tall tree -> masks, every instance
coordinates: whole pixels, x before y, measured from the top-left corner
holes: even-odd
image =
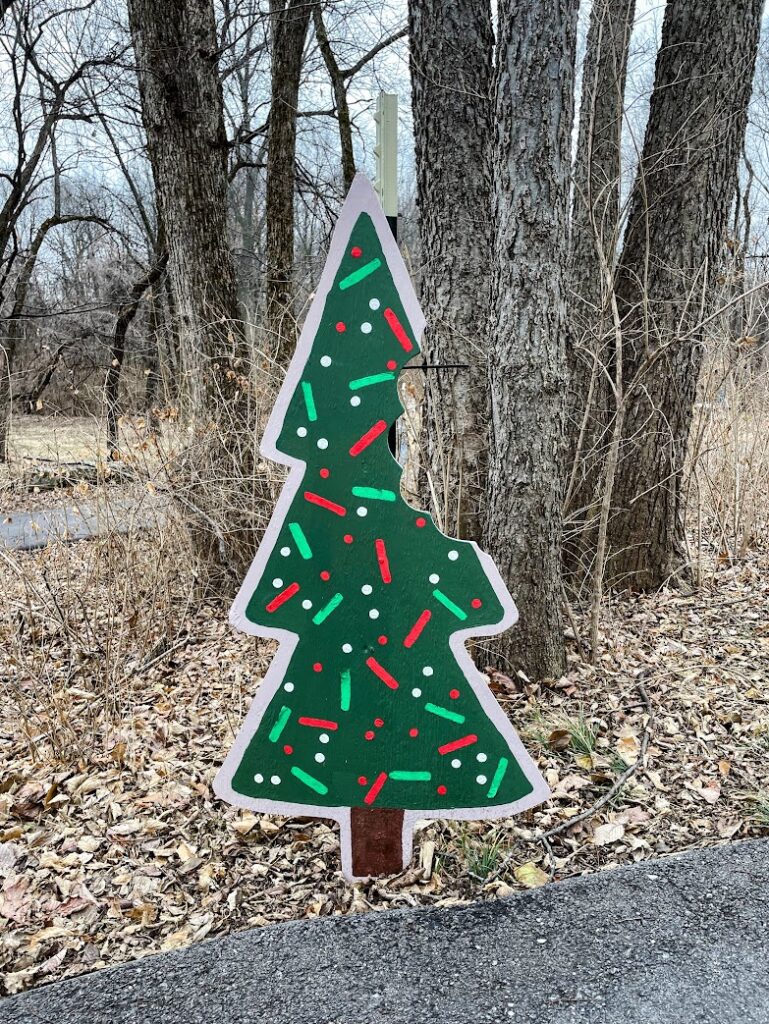
[[[500,0],[495,92],[496,112],[493,201],[494,247],[492,268],[490,353],[491,433],[486,545],[512,590],[521,615],[519,626],[505,637],[506,653],[515,665],[534,678],[560,675],[565,663],[562,623],[561,546],[562,523],[566,305],[564,276],[568,253],[567,235],[574,72],[578,0]]]
[[[297,122],[299,89],[303,52],[312,6],[307,0],[270,0],[272,44],[271,91],[266,182],[266,324],[277,361],[284,364],[291,358],[296,340],[296,325],[293,307],[292,275],[294,258],[294,201]]]
[[[760,29],[763,0],[745,0],[727,5],[668,0],[644,146],[630,206],[627,232],[616,280],[617,307],[622,327],[622,367],[624,420],[611,519],[608,524],[610,578],[641,589],[657,588],[683,567],[685,561],[682,475],[704,345],[703,321],[723,256],[722,247],[744,138]]]
[[[636,5],[635,0],[593,0],[583,68],[578,141],[573,173],[573,204],[571,228],[570,297],[570,328],[567,337],[567,358],[569,374],[567,489],[565,506],[572,519],[586,524],[595,521],[597,499],[595,470],[607,442],[611,407],[610,390],[606,374],[614,332],[608,312],[620,225],[621,142],[628,57]],[[594,530],[586,533],[594,538]]]
[[[159,207],[165,230],[169,257],[168,270],[174,297],[185,386],[195,410],[203,410],[207,403],[202,384],[207,380],[209,396],[218,388],[211,376],[221,360],[246,356],[238,310],[235,269],[227,232],[227,142],[224,124],[222,92],[218,73],[216,29],[213,0],[129,0],[128,10],[136,58],[143,119]]]
[[[409,0],[410,55],[417,175],[417,198],[422,259],[421,299],[429,327],[424,341],[428,363],[447,367],[428,374],[426,443],[431,496],[444,530],[462,538],[480,540],[488,469],[488,393],[485,367],[489,294],[489,259],[491,251],[491,149],[493,106],[491,94],[493,38],[490,0],[459,0],[448,5],[438,0]]]

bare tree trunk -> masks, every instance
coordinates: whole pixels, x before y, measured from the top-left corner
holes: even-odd
[[[213,0],[129,0],[129,15],[136,56],[144,125],[169,256],[169,276],[173,292],[184,387],[195,411],[202,411],[221,384],[212,377],[225,364],[246,356],[238,309],[234,264],[227,233],[227,143],[224,125],[222,92],[217,69],[217,48]]]
[[[491,393],[491,431],[489,487],[485,542],[519,606],[520,622],[503,640],[505,655],[531,678],[559,676],[566,665],[562,624],[561,543],[562,528],[566,302],[564,277],[568,254],[567,235],[574,70],[578,0],[532,0],[525,4],[500,0],[497,60],[493,211],[495,234],[491,300],[492,317],[489,362]]]
[[[702,321],[723,256],[722,248],[745,130],[763,7],[761,0],[721,5],[668,0],[644,147],[630,206],[628,228],[615,284],[623,331],[625,392],[628,403],[609,530],[610,572],[615,582],[643,589],[657,588],[684,567],[684,517],[682,475],[703,349]]]
[[[427,378],[426,441],[430,493],[442,528],[451,535],[480,541],[488,472],[488,431],[489,405],[486,369],[488,338],[489,267],[492,245],[491,210],[492,74],[493,36],[490,0],[457,0],[449,5],[437,0],[409,0],[410,56],[417,173],[417,197],[422,264],[421,299],[428,326],[424,343],[427,362],[451,368],[430,371]]]
[[[337,116],[340,145],[342,172],[345,192],[351,187],[356,171],[353,146],[351,121],[345,76],[337,61],[330,44],[322,14],[321,4],[317,3],[313,9],[313,20],[317,42],[332,85]]]
[[[297,115],[300,78],[304,45],[312,7],[306,0],[270,0],[272,39],[271,96],[266,184],[266,323],[277,361],[286,365],[293,353],[296,341],[296,324],[294,319],[292,277],[294,254],[294,197]]]
[[[574,194],[571,230],[570,299],[570,328],[567,337],[567,358],[569,374],[567,486],[565,510],[574,525],[581,524],[582,547],[594,541],[595,529],[584,530],[595,522],[601,500],[595,486],[610,438],[611,390],[606,372],[611,362],[610,352],[615,334],[609,311],[611,279],[604,267],[614,268],[619,240],[621,159],[623,107],[629,48],[635,13],[635,0],[594,0],[584,62],[578,142],[573,177]]]

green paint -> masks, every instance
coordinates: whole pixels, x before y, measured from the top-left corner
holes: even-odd
[[[354,486],[352,489],[352,494],[357,497],[390,502],[396,501],[397,496],[395,492],[390,490],[373,488],[362,486]]]
[[[297,766],[292,766],[290,770],[293,775],[307,786],[319,794],[325,796],[328,792],[328,787],[324,784]]]
[[[351,700],[351,673],[350,669],[343,669],[341,673],[340,682],[340,709],[346,712],[350,710]]]
[[[292,712],[290,707],[284,705],[281,708],[277,720],[270,731],[268,737],[271,742],[276,743],[280,737],[291,716]]]
[[[312,618],[313,623],[317,625],[321,624],[341,603],[343,600],[343,595],[340,593],[336,593]]]
[[[380,383],[394,380],[396,377],[395,373],[389,372],[385,372],[356,379],[349,382],[348,386],[350,390],[356,390]]]
[[[390,771],[389,778],[396,781],[430,781],[432,777],[431,772],[417,771]]]
[[[487,795],[489,799],[493,799],[497,794],[507,770],[509,762],[507,758],[503,757],[500,759]]]
[[[294,540],[301,555],[306,560],[311,559],[313,554],[309,544],[301,526],[298,522],[292,522],[288,524],[291,535]]]
[[[425,706],[425,710],[437,716],[462,725],[465,721],[465,716],[428,702]]]
[[[339,281],[338,286],[341,291],[347,290],[376,271],[382,265],[382,261],[377,257],[366,264],[357,269]]]
[[[394,423],[402,413],[396,375],[408,358],[383,314],[389,308],[415,344],[419,341],[395,286],[372,220],[364,213],[355,222],[348,239],[337,239],[334,251],[342,254],[329,291],[313,314],[319,325],[304,367],[298,372],[274,442],[281,453],[296,464],[294,497],[281,503],[282,530],[273,550],[262,550],[264,568],[247,604],[246,617],[254,626],[291,635],[291,657],[259,724],[246,743],[231,786],[247,800],[271,800],[325,807],[390,807],[440,814],[449,808],[482,809],[515,802],[532,789],[507,740],[480,701],[448,642],[458,626],[498,622],[504,614],[475,548],[416,524],[424,517],[400,497],[402,470],[388,451],[385,433],[353,459],[348,449],[377,422]],[[471,732],[488,757],[483,788],[476,782],[479,768],[473,756],[461,756],[462,766],[453,770],[438,748]],[[437,588],[469,613],[465,622],[441,607],[428,578],[438,572]],[[407,649],[402,641],[428,607],[434,613],[429,630]],[[339,284],[375,259],[378,269],[354,288],[340,289]],[[407,774],[392,773],[371,806],[363,800],[380,773],[392,767]],[[393,582],[383,583],[375,540],[384,540]],[[307,491],[344,507],[345,516],[336,515],[304,498]],[[372,656],[400,686],[389,689],[365,663]],[[510,762],[493,798],[486,795],[501,758]],[[295,582],[301,589],[271,613],[265,607]],[[327,721],[337,729],[300,725],[300,718]],[[307,394],[311,394],[317,420],[308,423]],[[329,608],[336,592],[345,594],[342,604]],[[474,596],[483,602],[477,613],[469,611]],[[277,736],[281,713],[290,715]],[[458,548],[462,558],[451,560],[448,553]],[[461,693],[455,702],[447,696],[453,688]],[[364,518],[355,513],[361,504],[368,510]],[[384,373],[390,360],[397,361],[392,372]],[[350,398],[361,395],[360,405],[350,405]],[[354,246],[362,250],[359,259],[350,254]],[[421,674],[428,664],[433,676]]]
[[[302,381],[301,386],[304,400],[307,412],[308,419],[311,423],[317,421],[318,416],[313,393],[312,385],[307,381]]]
[[[463,621],[467,619],[467,614],[457,605],[438,589],[434,589],[432,593],[434,598],[437,600],[453,614],[459,619]]]

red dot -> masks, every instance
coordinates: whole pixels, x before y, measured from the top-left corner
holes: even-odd
[[[474,598],[471,602],[472,607],[477,609],[481,607],[482,605],[482,601],[478,598]]]
[[[368,781],[366,777],[364,776],[359,776],[358,781],[359,785],[364,786],[368,785]]]
[[[417,527],[419,528],[423,528],[426,524],[426,520],[422,517],[418,517],[415,522]]]
[[[317,662],[313,664],[313,670],[317,673],[321,672],[323,667],[321,663]]]
[[[346,544],[351,544],[353,541],[353,536],[349,534],[345,534],[343,539]]]
[[[440,795],[445,795],[447,791],[447,789],[445,785],[439,785],[437,788],[437,793]]]
[[[345,323],[340,321],[341,322],[337,322],[336,327],[336,331],[339,333],[344,333],[346,330],[346,325]]]
[[[460,691],[457,689],[452,689],[449,693],[450,698],[453,700],[459,699],[460,695]]]
[[[330,572],[329,572],[325,570],[320,573],[320,578],[325,581],[328,581],[330,578]]]
[[[380,728],[384,725],[384,721],[383,719],[378,717],[374,721],[374,725],[379,728]]]
[[[388,637],[384,635],[380,635],[378,638],[378,643],[383,646],[387,644],[388,642]]]
[[[293,753],[293,747],[290,745],[286,744],[283,748],[285,754],[289,755]]]
[[[322,478],[327,479],[330,475],[330,470],[327,468],[321,468],[319,472],[319,474]]]
[[[391,370],[395,370],[397,366],[397,362],[392,359],[387,362],[387,369],[393,371]]]
[[[351,249],[351,256],[354,258],[359,258],[362,254],[362,248],[356,246]]]
[[[369,740],[373,740],[375,736],[375,734],[373,730],[369,730],[363,735],[365,735],[365,739]]]
[[[409,731],[409,736],[413,738],[417,736],[419,731],[417,728],[411,728]]]

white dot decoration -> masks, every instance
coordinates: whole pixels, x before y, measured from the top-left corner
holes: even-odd
[[[319,738],[319,742],[323,744],[327,744],[328,743],[330,738],[328,734],[326,733],[321,733],[318,738]]]
[[[318,449],[324,450],[328,448],[329,443],[327,439],[321,437],[316,441]]]
[[[448,559],[452,561],[456,561],[459,557],[458,551],[454,550],[450,550],[448,553]]]
[[[462,763],[460,759],[456,758],[451,761],[451,766],[456,769],[456,768],[460,768]]]
[[[373,590],[373,586],[366,584],[361,587],[361,593],[367,596],[371,594]]]
[[[413,697],[417,698],[421,697],[422,693],[421,689],[417,688],[413,688],[411,692]]]
[[[350,402],[350,406],[356,407],[361,404],[361,397],[356,395],[351,397]]]
[[[314,755],[314,759],[317,763],[321,764],[325,762],[325,754],[319,752]]]
[[[484,763],[487,761],[487,757],[486,753],[478,753],[476,757],[476,760],[480,763]]]
[[[436,584],[440,582],[440,576],[434,573],[429,576],[429,582],[433,584]]]
[[[360,328],[362,333],[367,334],[371,333],[372,329],[372,325],[368,322],[362,323]]]
[[[345,653],[351,653],[353,649],[351,644],[347,643],[342,644],[342,651]]]
[[[284,547],[280,549],[280,554],[284,557],[288,557],[291,553],[291,549],[288,547]]]
[[[258,773],[254,775],[254,780],[255,782],[261,784],[264,780],[264,776],[260,773]]]
[[[283,688],[286,692],[290,693],[294,691],[294,686],[293,682],[286,682]]]
[[[379,616],[379,610],[375,608],[371,608],[373,609],[370,609],[368,614],[371,619],[377,619]]]
[[[320,359],[321,366],[328,368],[332,363],[331,357],[327,355],[323,355]]]
[[[280,578],[274,578],[272,582],[272,584],[275,588],[279,588],[283,586],[283,580]]]
[[[308,610],[312,608],[313,604],[311,600],[307,599],[306,599],[302,601],[302,607],[306,610]]]
[[[485,785],[487,782],[487,778],[486,776],[481,774],[476,777],[476,782],[480,785]]]
[[[296,432],[298,437],[303,438],[307,436],[307,428],[300,426]]]
[[[369,308],[374,311],[380,309],[380,300],[377,298],[372,298],[369,302]]]
[[[357,516],[361,517],[365,517],[368,513],[368,508],[361,506],[356,509]]]
[[[425,677],[429,677],[433,675],[433,668],[430,666],[423,666],[422,673]]]
[[[270,780],[273,785],[279,785],[281,782],[281,778],[277,775],[273,775]]]

